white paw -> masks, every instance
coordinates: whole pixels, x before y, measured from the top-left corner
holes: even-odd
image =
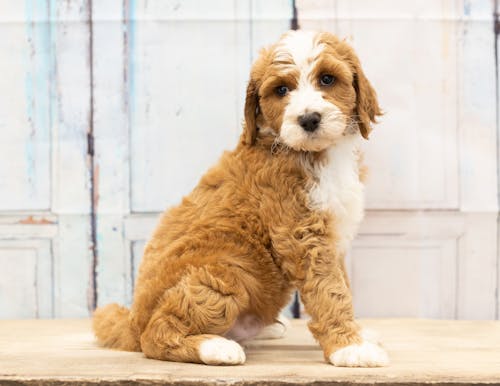
[[[232,365],[243,364],[246,358],[242,347],[234,341],[219,337],[211,338],[204,341],[200,344],[199,351],[200,358],[205,364],[214,365]]]
[[[343,367],[381,367],[389,364],[389,359],[386,351],[376,344],[364,340],[361,344],[354,344],[341,348],[330,355],[329,360],[333,365]]]
[[[264,327],[255,338],[259,340],[270,339],[276,339],[283,338],[285,335],[287,330],[291,325],[289,319],[281,315],[277,318],[277,322]]]

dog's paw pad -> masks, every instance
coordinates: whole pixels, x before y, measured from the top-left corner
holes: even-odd
[[[365,341],[360,344],[353,344],[340,349],[331,354],[329,358],[331,363],[336,366],[345,367],[381,367],[389,365],[389,359],[385,350],[378,345],[367,341]]]
[[[234,341],[220,337],[216,337],[205,340],[201,343],[199,349],[199,355],[202,362],[211,365],[232,365],[243,364],[246,358],[242,347]]]

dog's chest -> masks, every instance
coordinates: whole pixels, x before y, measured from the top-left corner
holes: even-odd
[[[343,141],[328,151],[326,161],[314,169],[315,182],[309,193],[312,209],[328,211],[332,214],[333,218],[335,240],[337,249],[342,253],[346,251],[355,235],[364,213],[364,187],[359,178],[359,168],[356,138],[350,138]]]

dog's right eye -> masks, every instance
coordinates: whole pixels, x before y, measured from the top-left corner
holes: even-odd
[[[275,91],[277,95],[281,96],[281,97],[285,96],[288,92],[289,91],[288,87],[282,85],[277,87],[276,87]]]

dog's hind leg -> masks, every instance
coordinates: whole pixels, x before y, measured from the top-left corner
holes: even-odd
[[[244,363],[245,355],[241,346],[234,341],[221,337],[234,323],[240,313],[247,309],[249,304],[249,295],[240,278],[246,273],[240,269],[226,265],[222,266],[208,266],[190,269],[177,285],[167,290],[159,302],[146,328],[141,336],[141,348],[147,357],[156,359],[183,362],[191,362],[215,365],[231,365]]]

